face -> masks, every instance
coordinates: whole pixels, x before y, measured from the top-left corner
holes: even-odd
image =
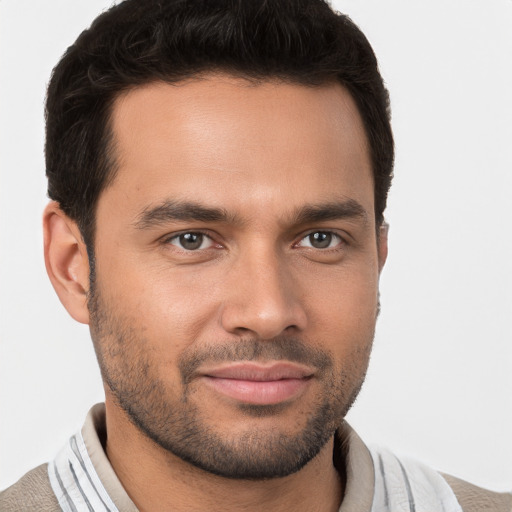
[[[89,300],[91,331],[107,391],[107,398],[124,411],[141,432],[172,454],[200,468],[229,478],[268,478],[292,474],[312,459],[330,439],[356,396],[366,373],[378,308],[378,278],[384,250],[376,235],[371,164],[362,122],[351,97],[339,84],[313,88],[274,82],[256,84],[218,74],[177,85],[153,84],[128,92],[116,101],[112,115],[119,172],[98,201],[95,243],[96,277]]]

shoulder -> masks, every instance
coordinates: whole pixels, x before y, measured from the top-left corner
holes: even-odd
[[[512,493],[504,493],[494,492],[477,486],[457,478],[450,475],[441,474],[451,488],[456,496],[458,501],[464,512],[512,512]]]
[[[375,478],[374,495],[374,502],[379,510],[403,510],[403,504],[409,504],[409,510],[426,511],[431,512],[445,510],[464,512],[512,512],[512,494],[495,492],[476,486],[452,476],[441,473],[416,460],[406,457],[399,457],[384,448],[377,448],[371,447],[370,451],[373,461]]]
[[[47,464],[43,464],[30,471],[14,484],[10,487],[0,493],[0,510],[3,512],[22,512],[32,510],[37,510],[41,512],[56,512],[61,510],[56,497],[52,490],[48,475]]]

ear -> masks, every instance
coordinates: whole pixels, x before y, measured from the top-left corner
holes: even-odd
[[[378,239],[378,253],[379,273],[381,272],[387,259],[388,253],[388,241],[389,225],[384,221],[379,228]]]
[[[72,317],[79,322],[89,324],[89,314],[87,306],[87,296],[89,285],[89,263],[85,244],[76,223],[64,214],[57,203],[52,201],[45,208],[43,216],[44,242],[44,252],[46,269],[51,282],[61,302]]]

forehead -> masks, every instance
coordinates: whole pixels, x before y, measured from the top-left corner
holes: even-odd
[[[176,84],[154,83],[129,91],[117,99],[113,107],[112,122],[118,165],[117,177],[105,193],[126,197],[134,208],[169,199],[196,200],[223,207],[243,207],[249,200],[268,207],[285,202],[292,208],[308,201],[328,200],[342,196],[363,202],[373,214],[373,181],[365,131],[356,106],[350,94],[339,83],[315,87],[272,81],[256,83],[224,75],[213,75]]]

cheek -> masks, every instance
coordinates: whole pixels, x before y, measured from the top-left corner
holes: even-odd
[[[145,268],[142,272],[130,271],[125,279],[112,283],[110,296],[118,314],[126,318],[131,318],[136,327],[152,345],[152,350],[159,353],[161,358],[166,360],[173,357],[195,342],[215,317],[215,298],[208,291],[208,282],[190,273],[172,272],[167,268],[151,269]]]
[[[310,320],[317,329],[324,332],[331,338],[335,338],[351,340],[367,333],[373,332],[376,319],[378,299],[378,273],[376,264],[371,261],[363,265],[349,265],[339,268],[334,272],[330,269],[323,269],[323,275],[315,275],[310,282],[316,285],[310,287],[307,296]]]

